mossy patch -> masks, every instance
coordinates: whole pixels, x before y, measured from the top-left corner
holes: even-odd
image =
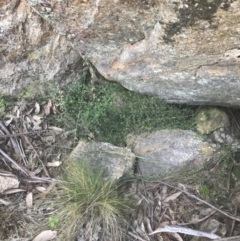
[[[93,85],[84,84],[80,82],[73,82],[66,91],[59,105],[58,121],[58,125],[67,129],[76,129],[76,134],[77,138],[89,139],[97,141],[108,142],[117,145],[125,145],[125,139],[128,133],[138,133],[163,129],[171,129],[175,128],[186,129],[193,129],[194,127],[192,119],[193,111],[190,107],[169,105],[156,98],[148,96],[144,96],[128,90],[115,83],[108,82],[103,84]]]
[[[229,126],[230,122],[228,116],[225,112],[220,110],[216,108],[212,108],[210,109],[206,109],[199,112],[196,117],[196,127],[198,131],[202,134],[208,134],[213,131],[219,128]]]

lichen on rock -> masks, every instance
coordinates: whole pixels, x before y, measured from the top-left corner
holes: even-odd
[[[216,108],[213,108],[209,109],[202,110],[197,114],[196,119],[196,127],[200,134],[208,134],[214,131],[219,128],[224,127],[228,127],[230,123],[229,119],[226,113],[223,111]]]

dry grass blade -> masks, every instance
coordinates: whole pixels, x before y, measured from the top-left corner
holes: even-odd
[[[179,191],[183,193],[189,197],[199,201],[202,203],[203,203],[220,213],[225,216],[229,218],[240,222],[240,218],[235,217],[217,208],[211,204],[198,197],[194,195],[189,193],[189,192],[182,190],[181,189],[167,183],[162,181],[157,181],[157,183],[160,183],[167,186]],[[145,180],[143,181],[150,182],[152,181]]]

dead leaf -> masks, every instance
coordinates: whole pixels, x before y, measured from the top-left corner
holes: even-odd
[[[12,202],[10,201],[5,201],[4,199],[0,198],[0,203],[1,203],[6,206],[8,206],[12,204]]]
[[[46,188],[42,186],[37,186],[35,187],[37,191],[38,190],[40,192],[45,192],[46,190]]]
[[[39,126],[42,122],[42,117],[37,115],[33,115],[32,118],[32,119],[34,126]]]
[[[0,176],[0,193],[2,193],[7,190],[9,189],[18,188],[19,184],[19,183],[18,179],[12,177],[6,176]]]
[[[47,241],[51,240],[55,238],[57,234],[57,231],[47,230],[45,231],[43,231],[32,240],[35,241]]]
[[[15,188],[17,189],[13,189],[9,190],[3,192],[3,194],[12,194],[20,192],[24,192],[27,190],[23,189]]]
[[[63,163],[59,161],[54,161],[56,162],[49,162],[47,163],[47,167],[57,167],[61,165]]]
[[[166,198],[164,201],[164,202],[168,203],[166,202],[172,201],[179,197],[182,193],[183,192],[178,192],[176,193],[175,193]]]
[[[34,110],[35,114],[39,114],[40,110],[40,106],[38,102],[35,102],[35,112]]]
[[[59,134],[65,130],[63,129],[58,127],[52,126],[50,126],[49,129],[54,131],[55,132],[57,133],[55,134]]]
[[[33,206],[33,196],[32,192],[29,192],[26,197],[26,204],[27,208],[32,208]]]
[[[9,126],[13,119],[13,117],[10,118],[10,119],[4,122],[5,126]]]
[[[50,99],[48,102],[44,107],[44,113],[45,115],[49,115],[51,112],[52,106],[53,108],[52,102]]]

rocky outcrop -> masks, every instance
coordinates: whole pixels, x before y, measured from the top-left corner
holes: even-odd
[[[28,2],[17,0],[10,1],[0,1],[0,93],[6,95],[14,95],[19,94],[22,90],[27,89],[32,95],[36,94],[44,95],[45,90],[55,85],[65,85],[71,81],[82,76],[82,60],[78,52],[71,47],[71,43],[63,36],[62,36],[46,21],[38,14],[31,7]]]
[[[96,67],[100,74],[108,80],[119,82],[128,89],[145,94],[155,95],[171,103],[206,104],[211,105],[240,106],[239,90],[240,42],[239,38],[240,30],[240,2],[232,0],[206,1],[166,0],[161,1],[153,0],[88,0],[66,0],[62,1],[54,0],[12,0],[11,4],[1,3],[1,48],[0,91],[6,93],[12,93],[21,86],[38,81],[46,82],[53,81],[59,82],[79,77],[80,54]]]
[[[124,175],[133,175],[133,166],[135,162],[135,156],[130,149],[113,146],[112,144],[106,143],[102,143],[92,142],[88,143],[81,140],[68,157],[69,161],[83,161],[90,165],[94,170],[98,171],[98,170],[103,168],[104,176],[116,180],[120,178]]]
[[[132,149],[133,153],[138,157],[138,164],[140,171],[144,176],[148,176],[153,175],[157,177],[161,176],[166,178],[166,175],[171,174],[179,170],[186,170],[190,171],[194,168],[198,168],[202,166],[208,162],[212,158],[213,158],[217,148],[215,146],[203,141],[197,134],[191,131],[179,130],[164,130],[158,131],[149,134],[137,136],[135,135],[129,135],[127,142],[128,146]]]

